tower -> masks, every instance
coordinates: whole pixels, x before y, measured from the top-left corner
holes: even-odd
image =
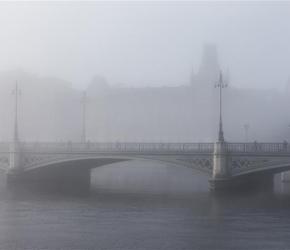
[[[191,77],[191,83],[193,87],[196,87],[200,89],[211,89],[213,84],[218,78],[220,70],[220,66],[219,65],[217,49],[215,45],[213,44],[205,44],[203,47],[202,57],[201,59],[201,63],[198,71],[197,74]]]

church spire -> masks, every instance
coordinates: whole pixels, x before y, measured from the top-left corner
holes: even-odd
[[[192,85],[198,86],[200,88],[204,88],[211,89],[212,83],[213,82],[217,79],[219,75],[220,69],[217,50],[216,45],[212,44],[204,44],[203,49],[202,56],[200,66],[198,72],[194,76],[191,81]]]

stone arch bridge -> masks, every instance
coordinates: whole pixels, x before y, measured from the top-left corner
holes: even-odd
[[[96,167],[119,162],[137,159],[156,161],[160,161],[168,164],[172,164],[178,167],[183,166],[198,170],[209,176],[210,186],[212,190],[227,190],[251,183],[251,184],[260,183],[265,184],[265,180],[271,183],[273,174],[290,170],[290,146],[286,143],[229,143],[225,142],[209,143],[35,143],[13,142],[13,143],[0,143],[0,169],[6,172],[8,183],[15,185],[38,183],[53,183],[54,186],[65,186],[78,188],[80,187],[89,188],[90,182],[90,170]]]

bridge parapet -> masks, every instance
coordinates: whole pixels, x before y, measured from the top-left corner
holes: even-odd
[[[49,152],[53,151],[58,152],[98,152],[149,152],[162,153],[166,152],[197,153],[214,153],[214,143],[135,143],[131,142],[127,143],[114,142],[106,143],[97,143],[93,142],[81,143],[70,142],[62,143],[54,143],[22,142],[20,145],[22,151],[31,152]],[[228,153],[233,154],[290,154],[290,145],[286,143],[232,143],[227,142],[225,145]],[[10,143],[0,143],[0,152],[9,152],[9,147]]]
[[[238,153],[245,154],[289,154],[290,156],[290,146],[287,142],[281,143],[260,143],[254,142],[252,143],[227,143],[227,150],[229,153],[240,154]]]
[[[120,142],[112,143],[94,143],[90,142],[86,143],[73,143],[67,142],[69,143],[22,143],[22,150],[25,152],[89,152],[133,152],[156,153],[195,153],[204,153],[208,154],[213,152],[214,144],[212,143],[118,143]]]
[[[160,153],[169,152],[178,153],[176,152],[185,153],[214,153],[214,143],[136,143],[132,142],[124,143],[118,142],[100,143],[92,142],[82,143],[68,142],[56,143],[50,142],[46,143],[40,142],[20,142],[19,145],[23,152],[85,152],[136,152],[151,152]],[[251,143],[227,143],[225,145],[228,153],[233,154],[290,154],[290,144],[286,143],[259,143],[255,142]],[[7,153],[11,151],[10,142],[4,142],[0,144],[0,153]]]

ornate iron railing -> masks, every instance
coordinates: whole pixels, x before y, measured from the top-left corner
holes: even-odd
[[[228,152],[235,153],[270,153],[268,154],[277,153],[290,153],[290,146],[287,142],[281,143],[262,143],[254,142],[252,143],[227,143],[227,148]]]
[[[85,143],[73,143],[67,142],[69,143],[22,143],[21,146],[22,150],[28,152],[49,152],[53,151],[58,152],[134,152],[167,153],[165,152],[172,153],[178,152],[181,153],[212,153],[214,149],[214,143],[122,143],[118,142],[114,143],[95,143],[91,142]]]
[[[116,142],[102,143],[92,142],[82,143],[68,142],[56,143],[50,142],[46,143],[40,142],[21,142],[20,145],[21,151],[28,152],[104,152],[134,152],[163,153],[214,153],[214,143],[131,143],[133,142],[126,143]],[[228,153],[255,154],[290,154],[290,144],[286,143],[262,143],[255,142],[251,143],[226,143]],[[11,143],[7,142],[0,143],[0,153],[9,152]]]

